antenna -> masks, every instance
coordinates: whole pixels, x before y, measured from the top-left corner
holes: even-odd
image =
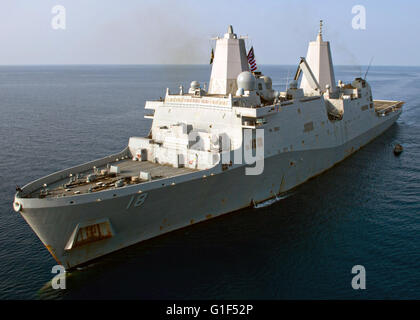
[[[366,80],[367,75],[372,62],[374,57],[372,55],[372,59],[371,57],[368,67],[364,76],[364,80]]]

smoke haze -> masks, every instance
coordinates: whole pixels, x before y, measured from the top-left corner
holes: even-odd
[[[210,38],[225,33],[229,24],[233,25],[235,32],[239,35],[249,35],[249,42],[254,46],[257,64],[296,64],[300,56],[305,56],[308,42],[315,39],[320,19],[324,20],[324,40],[330,40],[334,64],[366,65],[374,55],[374,65],[418,65],[417,51],[420,44],[409,39],[417,39],[420,25],[416,16],[420,8],[420,3],[405,0],[403,5],[395,6],[394,1],[358,1],[366,7],[367,30],[353,30],[351,23],[354,16],[351,12],[353,3],[328,0],[322,2],[303,0],[298,2],[266,0],[261,5],[249,0],[213,1],[173,0],[127,0],[123,1],[109,0],[3,0],[0,4],[0,65],[23,64],[208,64],[211,50]],[[66,30],[53,30],[51,26],[52,15],[51,10],[57,4],[66,7]]]

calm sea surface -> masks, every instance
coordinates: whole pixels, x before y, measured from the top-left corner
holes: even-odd
[[[163,97],[167,86],[175,92],[182,83],[186,89],[191,81],[209,82],[210,66],[24,66],[0,68],[0,299],[70,299],[101,298],[248,299],[417,299],[420,295],[420,67],[371,67],[368,76],[375,99],[406,100],[402,116],[388,131],[352,156],[322,175],[293,190],[288,198],[264,208],[243,210],[156,238],[107,256],[87,268],[70,273],[66,290],[52,290],[49,282],[53,276],[51,269],[56,263],[20,215],[11,210],[16,184],[21,185],[58,170],[120,151],[125,147],[130,136],[147,135],[151,121],[143,119],[145,100]],[[263,66],[261,71],[272,77],[275,89],[284,90],[286,79],[294,74],[295,66]],[[351,286],[353,265],[363,265],[366,269],[366,290],[353,290]],[[350,67],[336,67],[336,80],[350,81],[361,74],[359,69]],[[394,157],[392,150],[395,143],[401,143],[405,148],[400,157]]]

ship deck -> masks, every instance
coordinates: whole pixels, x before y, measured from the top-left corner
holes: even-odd
[[[43,198],[72,196],[86,193],[97,192],[117,188],[114,184],[119,180],[124,180],[124,186],[143,183],[151,180],[139,180],[135,182],[131,181],[131,177],[139,177],[140,172],[146,172],[150,173],[152,181],[198,171],[200,170],[182,167],[178,168],[169,165],[165,165],[154,163],[147,161],[134,161],[129,158],[123,159],[109,163],[113,166],[118,166],[120,172],[116,175],[105,174],[105,175],[98,174],[96,179],[92,182],[87,182],[87,175],[94,173],[93,168],[87,171],[75,173],[74,176],[79,175],[79,179],[69,184],[70,177],[55,182],[47,186],[48,193],[42,194],[43,188],[37,190],[28,195],[28,197],[36,197]],[[96,168],[97,172],[107,168],[106,166]]]
[[[388,113],[400,108],[401,108],[404,103],[405,102],[399,101],[377,100],[374,100],[373,102],[374,104],[374,108],[377,113]]]

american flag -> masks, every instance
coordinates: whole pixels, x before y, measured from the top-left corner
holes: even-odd
[[[253,73],[256,69],[257,71],[257,67],[254,54],[254,50],[252,46],[247,56],[249,65],[250,65],[250,69]]]

